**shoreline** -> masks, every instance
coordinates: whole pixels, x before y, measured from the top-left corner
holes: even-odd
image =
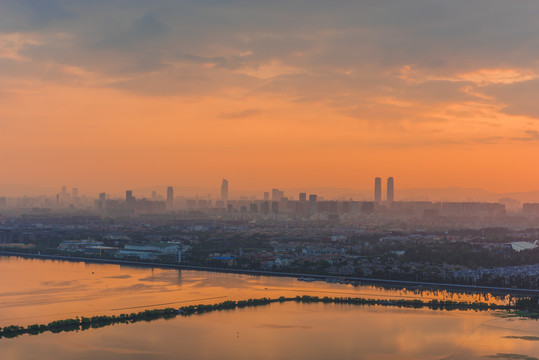
[[[408,281],[402,280],[396,280],[340,276],[309,274],[239,269],[198,266],[190,265],[141,262],[129,260],[74,257],[58,255],[51,255],[23,253],[0,250],[0,256],[11,256],[27,258],[55,260],[90,263],[123,265],[155,268],[202,271],[228,273],[257,276],[261,276],[306,278],[322,281],[331,280],[341,280],[351,282],[357,282],[361,285],[371,285],[405,287],[414,287],[439,288],[449,290],[457,290],[481,292],[488,292],[492,294],[499,294],[520,295],[524,296],[531,295],[539,295],[539,289],[533,289],[510,288],[500,287],[478,286],[469,285]]]

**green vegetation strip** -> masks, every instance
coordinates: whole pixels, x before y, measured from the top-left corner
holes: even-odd
[[[521,316],[538,317],[532,311],[538,309],[538,297],[518,299],[515,305],[501,305],[478,302],[461,302],[432,300],[427,302],[420,300],[387,300],[344,297],[334,297],[298,296],[296,297],[282,297],[275,299],[266,298],[237,301],[225,301],[220,303],[208,305],[203,304],[186,306],[176,309],[172,308],[148,310],[136,313],[104,316],[85,317],[54,321],[47,324],[35,324],[24,327],[13,325],[0,328],[0,338],[13,338],[24,334],[35,335],[46,332],[58,333],[63,332],[85,330],[92,328],[98,328],[121,323],[133,323],[141,321],[150,321],[160,319],[169,319],[178,316],[187,316],[215,311],[266,305],[273,303],[295,302],[300,303],[321,303],[344,304],[375,306],[387,306],[411,308],[429,308],[435,310],[473,310],[477,311],[494,310],[518,310]]]

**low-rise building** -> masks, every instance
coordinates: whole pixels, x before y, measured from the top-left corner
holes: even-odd
[[[135,256],[141,259],[150,260],[158,258],[159,256],[170,255],[177,255],[180,251],[180,244],[176,243],[151,243],[149,244],[126,244],[124,248],[119,250],[119,255],[123,257],[131,256]]]
[[[539,246],[538,243],[539,241],[537,240],[536,239],[533,243],[529,242],[524,242],[526,241],[520,242],[512,242],[511,245],[512,249],[515,251],[519,252],[525,250],[531,250],[536,248]]]

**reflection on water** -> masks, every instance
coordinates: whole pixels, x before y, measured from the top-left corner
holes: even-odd
[[[539,321],[497,318],[490,312],[436,311],[425,309],[402,309],[387,307],[370,307],[339,304],[318,304],[276,303],[269,306],[233,310],[145,323],[125,324],[79,332],[39,335],[0,340],[1,359],[35,359],[38,353],[40,359],[194,359],[421,359],[504,359],[539,360]],[[356,286],[318,282],[300,282],[295,279],[205,272],[168,270],[139,267],[0,257],[0,325],[43,323],[69,317],[140,311],[146,307],[150,308],[253,298],[303,295],[438,299],[472,301],[504,302],[508,299],[496,299],[489,295],[475,295],[417,289],[387,289],[369,286]]]
[[[13,257],[0,257],[0,283],[2,287],[0,294],[0,325],[27,325],[33,323],[43,323],[69,317],[136,311],[146,308],[217,302],[227,299],[238,300],[253,298],[305,295],[330,296],[347,296],[372,298],[437,299],[447,299],[457,301],[468,301],[505,302],[507,299],[497,299],[489,294],[468,294],[418,289],[387,289],[371,286],[355,286],[322,282],[301,282],[294,278],[258,276],[183,270],[157,269],[153,268],[50,260],[28,259]]]
[[[320,304],[275,303],[268,306],[239,309],[151,322],[92,329],[76,333],[45,334],[0,340],[0,353],[11,359],[34,359],[37,353],[42,360],[71,359],[200,359],[384,359],[451,359],[455,360],[484,359],[520,359],[531,360],[539,358],[539,342],[530,340],[528,336],[537,336],[539,332],[537,322],[497,318],[486,312],[438,311],[423,309],[403,309],[333,304]]]

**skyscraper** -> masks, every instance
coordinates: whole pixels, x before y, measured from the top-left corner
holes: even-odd
[[[381,179],[380,177],[376,177],[375,180],[374,199],[374,200],[376,204],[380,204],[382,199]]]
[[[221,200],[226,202],[227,200],[228,202],[228,180],[224,179],[223,179],[221,187]]]
[[[167,194],[166,207],[169,211],[174,209],[174,191],[172,186],[169,186],[167,189]]]
[[[64,203],[68,201],[68,197],[67,188],[64,184],[62,187],[61,195],[58,197],[58,201],[56,202],[60,203],[60,202]]]
[[[314,195],[309,195],[309,205],[310,215],[311,217],[317,214],[317,195],[316,195],[312,194]]]
[[[394,201],[394,181],[393,177],[389,177],[387,180],[387,203],[390,204]]]
[[[299,201],[297,204],[296,211],[297,215],[301,216],[302,218],[306,217],[308,213],[307,208],[307,194],[305,193],[299,193]]]
[[[271,212],[275,215],[277,215],[279,212],[279,202],[275,201],[272,201],[271,204]]]
[[[106,205],[106,193],[102,192],[104,193],[99,193],[99,199],[97,204],[98,209],[105,209]]]
[[[277,202],[281,201],[281,200],[284,196],[284,191],[280,191],[279,189],[272,189],[272,201],[277,201]]]
[[[134,199],[132,190],[126,190],[126,202],[132,202]]]

